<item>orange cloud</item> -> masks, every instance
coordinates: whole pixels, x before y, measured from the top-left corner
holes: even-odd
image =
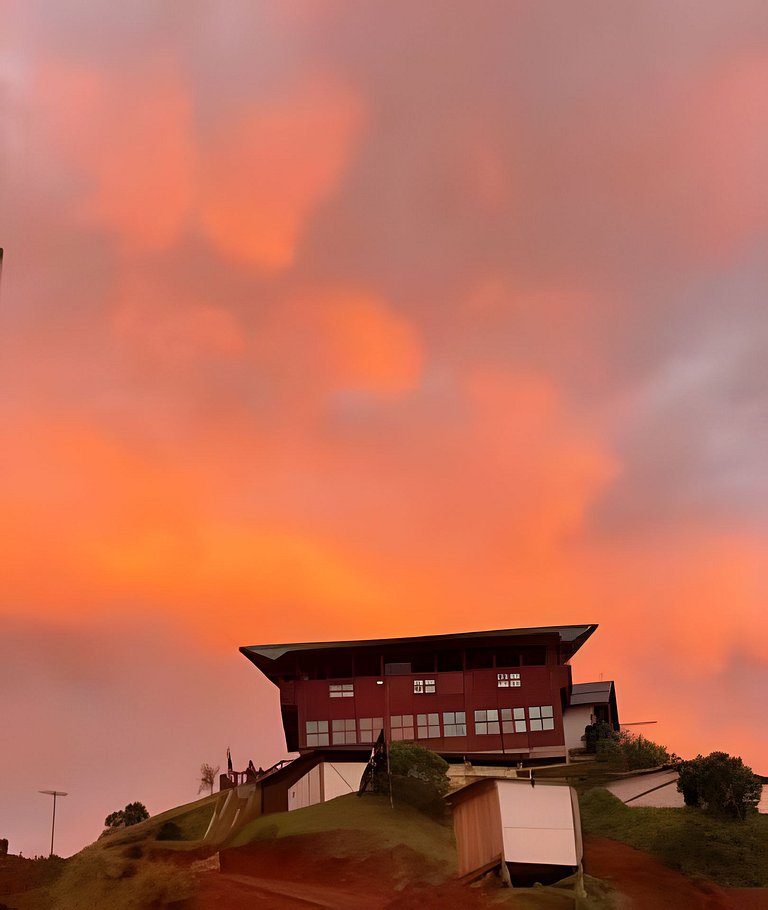
[[[51,62],[39,68],[37,89],[50,139],[81,176],[82,186],[77,189],[77,215],[85,222],[112,230],[128,248],[142,250],[163,250],[177,240],[185,224],[193,196],[195,151],[191,130],[191,100],[177,68],[170,63],[150,63],[128,75],[110,74],[69,63]]]
[[[213,132],[205,164],[201,192],[201,229],[221,254],[267,270],[282,270],[294,261],[299,241],[311,215],[337,189],[354,149],[362,124],[362,104],[357,94],[332,80],[312,75],[281,97],[265,99],[221,124]]]
[[[120,337],[136,345],[141,352],[157,363],[166,365],[184,363],[202,356],[211,356],[219,358],[237,358],[246,351],[247,339],[243,328],[230,311],[221,306],[215,306],[205,301],[176,296],[170,297],[161,287],[132,273],[124,276],[119,301],[114,309],[113,326]]]

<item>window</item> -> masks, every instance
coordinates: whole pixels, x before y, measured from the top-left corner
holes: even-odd
[[[521,685],[520,673],[497,673],[497,686],[506,688],[509,687],[520,687]]]
[[[346,683],[342,684],[329,684],[329,694],[331,698],[349,698],[354,697],[354,688],[353,683]]]
[[[413,679],[413,690],[414,694],[434,694],[436,690],[436,686],[435,679]]]
[[[499,717],[499,712],[495,709],[489,709],[487,710],[475,710],[474,714],[475,726],[475,732],[479,735],[497,734],[500,732]]]
[[[343,744],[354,744],[357,742],[355,718],[351,719],[332,720],[332,742],[334,745]]]
[[[466,736],[466,716],[465,712],[443,712],[443,718],[444,736],[448,737],[453,736]]]
[[[509,733],[517,733],[526,732],[525,708],[518,707],[516,708],[507,708],[501,709],[502,732],[506,734]]]
[[[306,721],[306,743],[307,747],[329,746],[328,720],[322,721]]]
[[[383,726],[383,718],[380,717],[376,718],[359,718],[359,743],[371,743],[376,740]]]
[[[415,739],[414,730],[414,719],[413,715],[394,715],[390,717],[391,737],[392,741],[411,740]]]
[[[440,738],[440,725],[438,712],[428,714],[417,714],[417,735],[419,739],[432,738]]]
[[[554,730],[553,706],[549,705],[547,706],[532,706],[528,708],[528,712],[531,731]]]

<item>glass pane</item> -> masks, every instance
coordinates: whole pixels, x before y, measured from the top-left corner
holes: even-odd
[[[542,706],[541,711],[542,717],[553,717],[553,706]]]
[[[500,726],[498,722],[493,723],[488,723],[488,732],[491,734],[496,734],[500,733]]]
[[[513,709],[514,719],[525,719],[525,709],[521,707],[517,707]]]
[[[540,707],[529,707],[529,716],[532,718],[539,718],[541,715],[541,711]]]
[[[542,722],[544,730],[554,730],[554,722],[553,718],[544,718]]]
[[[531,719],[530,723],[530,727],[531,731],[542,731],[542,721],[539,719]]]
[[[526,732],[526,720],[515,720],[515,732]]]

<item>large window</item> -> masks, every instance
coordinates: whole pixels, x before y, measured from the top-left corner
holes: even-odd
[[[328,720],[321,721],[306,721],[306,743],[307,747],[329,746]]]
[[[502,732],[506,734],[509,733],[517,733],[526,732],[525,708],[520,707],[508,708],[501,709]]]
[[[417,714],[417,735],[419,739],[434,738],[440,738],[440,722],[438,713],[431,713],[427,714]]]
[[[466,736],[466,716],[465,712],[444,712],[443,717],[444,737],[459,736]]]
[[[359,743],[371,743],[375,741],[383,727],[383,718],[379,717],[375,718],[359,718]]]
[[[476,734],[481,735],[500,734],[499,713],[497,709],[488,709],[486,710],[475,710],[474,714],[475,728]]]
[[[545,706],[532,706],[528,708],[530,731],[539,731],[554,730],[554,725],[553,708],[550,704]]]
[[[354,718],[350,719],[332,720],[332,742],[334,745],[345,744],[354,744],[357,742],[356,729],[356,722]]]
[[[349,698],[354,697],[354,687],[353,683],[346,683],[342,684],[329,684],[329,696],[332,698]]]
[[[436,691],[436,684],[435,679],[413,679],[413,690],[414,694],[434,694]]]
[[[414,719],[414,715],[392,715],[390,719],[391,737],[392,741],[399,741],[403,740],[410,741],[415,739]]]

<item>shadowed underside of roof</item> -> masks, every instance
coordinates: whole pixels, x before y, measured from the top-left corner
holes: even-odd
[[[321,651],[334,649],[367,648],[414,645],[421,646],[432,644],[441,645],[460,644],[464,642],[473,643],[483,639],[527,637],[557,634],[562,643],[570,646],[570,654],[574,654],[597,628],[597,624],[554,626],[481,631],[425,636],[369,640],[294,643],[243,646],[239,650],[258,667],[263,668],[284,655],[293,652]]]

